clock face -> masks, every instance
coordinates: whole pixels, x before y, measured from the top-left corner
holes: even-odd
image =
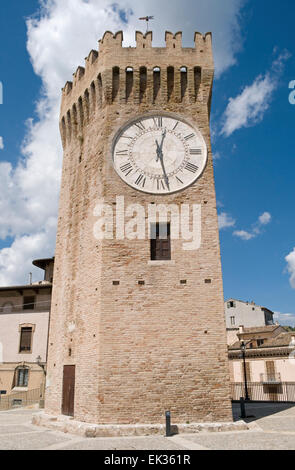
[[[136,189],[150,194],[167,194],[182,190],[190,185],[198,179],[206,166],[207,158],[207,149],[205,141],[199,131],[180,118],[157,114],[153,116],[143,117],[134,121],[119,131],[113,145],[113,158],[114,166],[118,174],[127,184]]]

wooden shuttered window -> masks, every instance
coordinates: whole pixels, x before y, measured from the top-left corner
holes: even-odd
[[[269,381],[275,377],[275,366],[274,361],[266,361],[266,367],[267,377]]]
[[[32,339],[32,327],[24,327],[22,328],[21,329],[20,348],[20,353],[25,352],[29,352],[31,351]]]
[[[155,261],[156,260],[171,260],[171,240],[170,227],[170,223],[166,224],[162,223],[151,224],[151,260]]]

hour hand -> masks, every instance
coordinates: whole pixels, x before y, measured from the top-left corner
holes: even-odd
[[[157,149],[156,151],[157,155],[156,160],[158,163],[158,161],[161,157],[161,149],[157,140],[156,141]]]
[[[160,147],[157,142],[157,144],[161,152],[162,152],[162,151],[164,140],[166,136],[166,129],[165,129],[162,134],[162,139]]]

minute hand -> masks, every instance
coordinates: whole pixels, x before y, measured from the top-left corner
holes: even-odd
[[[165,181],[167,186],[168,190],[170,190],[169,181],[165,168],[164,163],[163,153],[160,149],[159,146],[157,152],[157,153],[160,160],[163,172],[164,178]]]

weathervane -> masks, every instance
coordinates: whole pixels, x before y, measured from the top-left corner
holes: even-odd
[[[145,16],[147,17],[142,17],[138,19],[141,20],[145,20],[147,23],[147,31],[145,32],[148,32],[149,28],[149,21],[154,19],[154,16]]]

